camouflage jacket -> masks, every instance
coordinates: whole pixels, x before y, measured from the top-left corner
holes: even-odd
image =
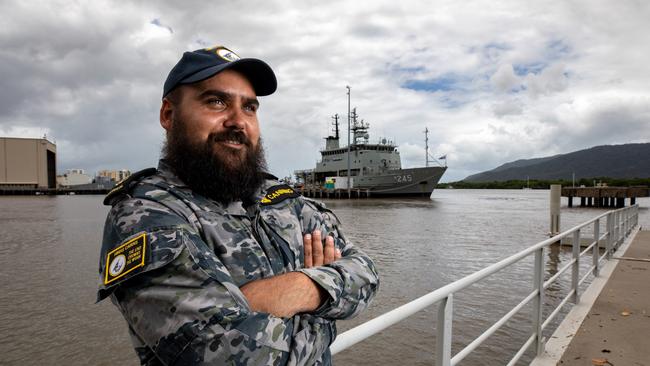
[[[106,221],[99,264],[100,282],[98,301],[109,296],[127,321],[132,341],[142,364],[155,365],[331,365],[329,346],[336,336],[335,320],[354,316],[367,307],[377,290],[379,279],[372,260],[343,237],[336,217],[320,203],[306,198],[274,180],[268,180],[253,203],[245,208],[241,202],[225,206],[192,192],[162,160],[157,171],[153,168],[136,174],[110,192],[104,203],[113,205]],[[329,294],[329,299],[316,311],[283,318],[252,310],[239,288],[250,281],[282,274],[291,271],[299,271],[307,275]],[[342,258],[326,266],[304,268],[303,233],[310,233],[317,228],[334,237],[336,246],[342,253]]]

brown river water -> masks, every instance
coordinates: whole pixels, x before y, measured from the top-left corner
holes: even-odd
[[[138,365],[137,359],[129,341],[125,322],[109,300],[95,305],[98,258],[103,224],[108,208],[101,205],[102,196],[8,197],[0,197],[0,365]],[[324,200],[343,222],[346,235],[375,260],[381,277],[380,292],[368,310],[356,319],[338,322],[339,333],[544,240],[549,229],[548,191],[526,190],[436,190],[430,199],[392,199]],[[454,301],[454,353],[480,334],[526,296],[532,288],[532,257],[456,294]],[[335,365],[432,365],[434,357],[436,305],[334,356]],[[530,335],[530,306],[526,308],[460,364],[467,365],[504,365]],[[605,211],[597,209],[567,208],[563,201],[562,229],[570,228]],[[547,279],[570,257],[570,249],[553,249],[545,252]],[[560,285],[550,287],[547,294],[548,305],[557,304],[567,291],[571,274]],[[649,198],[639,199],[641,226],[650,227]],[[519,364],[527,364],[533,355],[529,352]]]

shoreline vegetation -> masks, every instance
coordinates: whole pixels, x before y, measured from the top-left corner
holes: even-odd
[[[503,181],[473,182],[461,181],[442,183],[437,184],[436,189],[522,189],[526,188],[535,189],[550,189],[550,185],[555,184],[559,184],[563,187],[572,187],[574,184],[571,179],[566,180],[562,179],[556,180],[543,180],[531,179],[529,180],[509,180]],[[575,187],[593,187],[599,185],[616,187],[650,186],[650,178],[631,178],[627,179],[621,178],[596,177],[592,178],[584,178],[575,180]]]

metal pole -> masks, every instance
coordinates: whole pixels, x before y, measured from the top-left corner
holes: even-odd
[[[621,239],[621,212],[619,211],[615,211],[614,214],[614,250],[618,249],[618,244]]]
[[[607,260],[610,260],[612,256],[613,231],[613,214],[614,213],[610,212],[607,214],[606,225],[607,229],[606,246]]]
[[[451,362],[452,325],[453,313],[453,293],[450,293],[445,299],[441,300],[438,308],[437,331],[436,366],[449,366]]]
[[[347,115],[348,125],[348,136],[347,159],[347,182],[348,198],[350,198],[351,194],[351,189],[350,178],[351,180],[350,157],[351,152],[350,149],[350,134],[351,130],[350,121],[350,100],[351,90],[350,86],[346,86],[347,90],[348,102],[348,111]]]
[[[535,335],[536,355],[540,355],[544,352],[544,347],[542,335],[543,315],[544,293],[543,282],[544,284],[544,265],[543,248],[538,249],[535,253],[534,291],[538,293],[533,305],[533,328],[532,330]]]
[[[594,277],[597,277],[599,274],[599,247],[600,249],[599,243],[600,231],[599,229],[600,219],[596,219],[594,223],[593,235],[594,235],[595,244],[592,250],[593,264],[594,268],[593,273]]]
[[[428,127],[425,127],[425,167],[428,167],[429,160],[428,157]]]
[[[573,241],[572,245],[573,253],[573,258],[574,262],[572,266],[572,289],[574,290],[573,299],[573,304],[578,304],[579,300],[579,270],[580,248],[580,228],[573,233]]]
[[[572,175],[572,187],[575,188],[575,172],[573,172]]]
[[[551,185],[550,196],[550,235],[552,236],[557,235],[560,231],[560,211],[561,189],[561,185]]]

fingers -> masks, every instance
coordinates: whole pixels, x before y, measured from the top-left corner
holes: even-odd
[[[328,235],[326,238],[325,242],[325,246],[323,256],[323,260],[324,264],[328,264],[333,262],[336,260],[335,255],[334,241],[333,237]]]
[[[323,247],[320,230],[314,230],[313,234],[312,243],[312,254],[313,266],[323,266]]]
[[[306,234],[303,236],[304,258],[304,267],[307,268],[329,264],[341,258],[342,255],[340,250],[335,247],[333,236],[326,236],[324,246],[322,239],[322,234],[320,230],[314,230],[313,234]]]
[[[303,238],[304,256],[304,266],[305,268],[309,268],[313,266],[312,251],[312,238],[311,234],[305,234]]]

